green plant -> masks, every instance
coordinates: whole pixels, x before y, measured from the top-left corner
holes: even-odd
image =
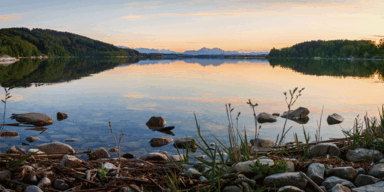
[[[28,155],[16,161],[16,158],[12,158],[14,159],[10,162],[9,161],[8,168],[12,168],[19,165],[29,158],[30,157],[37,153],[38,152],[32,152],[34,153],[29,153]],[[6,155],[6,159],[9,160],[9,159]]]
[[[114,133],[113,132],[112,127],[110,122],[107,123],[109,123],[109,127],[112,134],[114,138],[116,146],[119,159],[119,163],[121,163],[120,148],[121,142],[124,135],[123,131],[122,130],[119,138],[119,142],[118,143]]]
[[[265,177],[273,174],[282,173],[286,172],[288,168],[287,163],[284,161],[274,161],[274,164],[271,168],[268,164],[264,164],[260,163],[260,160],[256,160],[258,161],[255,161],[254,165],[250,165],[250,169],[257,175],[262,176],[260,177]]]
[[[5,125],[6,109],[7,100],[9,100],[12,96],[9,91],[13,88],[12,87],[8,88],[4,87],[5,95],[5,96],[4,100],[1,100],[4,104],[3,122],[3,123],[0,127],[0,136],[3,131],[3,129]]]
[[[318,129],[316,131],[315,137],[316,143],[320,142],[322,140],[321,133],[321,126],[323,111],[324,107],[323,105],[321,114],[320,119],[320,121],[317,121]]]
[[[108,169],[104,168],[102,163],[100,166],[101,167],[97,169],[97,171],[98,175],[101,180],[108,174]]]

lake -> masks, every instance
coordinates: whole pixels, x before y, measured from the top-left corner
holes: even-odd
[[[301,106],[310,109],[309,120],[304,126],[313,141],[323,105],[324,109],[321,133],[323,140],[343,137],[342,129],[351,129],[356,115],[362,117],[367,113],[371,116],[378,116],[378,109],[384,102],[384,61],[376,61],[320,60],[275,60],[197,59],[175,60],[142,60],[122,58],[107,58],[99,59],[86,58],[80,59],[35,60],[25,59],[8,66],[0,66],[0,82],[3,87],[14,86],[11,92],[12,98],[7,102],[6,123],[15,123],[16,121],[9,118],[12,113],[36,112],[46,114],[54,118],[55,122],[44,132],[28,130],[24,127],[7,126],[3,129],[17,131],[19,136],[12,138],[0,138],[0,146],[3,152],[13,145],[21,146],[22,142],[29,143],[24,139],[32,135],[41,139],[23,148],[28,148],[44,143],[57,141],[62,142],[66,139],[77,139],[77,142],[68,142],[77,152],[100,147],[111,148],[116,146],[108,127],[109,120],[116,135],[123,131],[124,135],[121,146],[122,153],[129,152],[137,156],[147,153],[161,150],[173,154],[178,154],[171,144],[156,148],[150,147],[149,139],[163,136],[175,139],[187,136],[197,137],[196,125],[194,117],[195,113],[203,134],[210,141],[214,141],[212,135],[225,140],[227,136],[228,119],[227,118],[225,104],[231,103],[234,118],[240,111],[239,128],[246,129],[250,140],[254,135],[254,124],[251,107],[245,103],[249,100],[259,104],[255,112],[282,113],[287,110],[284,93],[296,87],[305,89],[293,107],[295,109]],[[175,126],[174,136],[149,130],[146,123],[151,116],[161,116],[167,121],[166,126]],[[276,123],[263,123],[260,138],[274,140],[282,129],[285,119],[280,117]],[[286,141],[293,140],[293,133],[297,133],[303,142],[303,126],[289,119],[287,127],[294,126],[287,135]],[[336,112],[346,118],[340,125],[328,125],[326,121],[327,116]],[[66,112],[69,117],[61,122],[56,120],[56,112]],[[4,99],[4,90],[0,89],[0,97]],[[1,118],[5,105],[0,105]]]

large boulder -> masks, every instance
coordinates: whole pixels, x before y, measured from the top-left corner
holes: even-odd
[[[38,149],[43,152],[47,154],[71,154],[75,153],[75,150],[69,145],[59,142],[52,142],[54,143],[43,144],[35,147],[33,148]]]
[[[278,188],[286,186],[294,186],[299,188],[302,189],[306,187],[308,180],[301,176],[299,172],[289,172],[285,173],[281,173],[272,175],[265,177],[264,181],[263,182],[265,186],[270,187],[274,187]]]
[[[335,144],[331,143],[321,143],[316,145],[312,147],[311,147],[309,151],[311,155],[316,156],[324,156],[328,154],[338,156],[341,154],[339,149]]]
[[[277,121],[277,118],[278,116],[273,115],[263,112],[261,113],[256,117],[258,122],[261,123],[272,123]]]
[[[146,124],[149,128],[160,128],[165,126],[166,122],[164,118],[159,116],[158,117],[154,116],[152,116]]]
[[[367,159],[371,159],[375,162],[379,161],[382,159],[384,159],[384,156],[380,151],[367,149],[363,148],[356,148],[358,149],[350,150],[348,151],[346,155],[346,159],[349,161],[353,162]]]
[[[250,169],[250,165],[254,165],[257,160],[250,160],[248,161],[241,162],[233,165],[231,166],[233,167],[232,172],[235,173],[251,174],[254,172]],[[274,164],[273,160],[269,159],[259,159],[260,163],[265,165],[269,165],[270,167],[274,165]]]
[[[158,138],[154,138],[149,141],[152,148],[153,147],[160,147],[168,144],[174,141],[172,140],[174,139],[167,137],[160,137]]]
[[[290,110],[289,116],[287,111],[282,114],[281,117],[286,118],[293,120],[298,120],[308,118],[308,114],[310,113],[308,109],[303,107],[299,107],[298,109],[291,111]]]
[[[162,161],[168,162],[169,161],[167,155],[166,155],[162,153],[148,153],[144,155],[138,158],[142,160],[147,160]]]
[[[194,138],[188,137],[183,137],[185,138],[180,138],[175,141],[174,143],[174,147],[182,149],[185,149],[188,145],[191,148],[197,148],[196,144],[197,142]]]
[[[363,174],[359,174],[356,178],[354,184],[358,187],[367,185],[374,184],[380,181],[381,180],[372,176]]]
[[[383,178],[384,176],[384,163],[381,163],[379,164],[374,165],[369,171],[368,174],[369,175],[379,178]]]
[[[38,113],[24,113],[22,114],[12,114],[11,118],[21,123],[28,124],[32,124],[38,126],[44,126],[53,124],[54,120],[49,116],[44,114]]]
[[[250,143],[254,146],[256,143],[258,147],[273,147],[277,144],[274,141],[262,139],[252,139],[251,138]]]
[[[325,167],[323,164],[317,163],[312,163],[308,168],[306,175],[311,179],[317,184],[319,185],[324,181],[324,177]]]
[[[95,149],[93,153],[92,154],[93,158],[96,159],[106,158],[110,158],[110,156],[108,152],[105,148],[102,147],[100,148]]]
[[[383,192],[384,186],[384,181],[380,181],[380,182],[370,185],[362,186],[363,187],[354,188],[353,187],[352,192]]]
[[[326,178],[322,184],[321,185],[325,187],[328,190],[334,187],[338,184],[340,184],[349,188],[353,188],[355,187],[353,183],[350,181],[343,179],[340,178],[335,176],[331,176],[331,177]]]
[[[358,174],[358,171],[352,167],[336,167],[331,170],[330,173],[331,176],[335,176],[340,178],[345,179],[352,181],[354,181],[354,180]]]
[[[334,114],[328,116],[327,121],[328,125],[341,124],[339,123],[343,122],[344,118],[345,117],[343,117],[338,114],[334,113]]]

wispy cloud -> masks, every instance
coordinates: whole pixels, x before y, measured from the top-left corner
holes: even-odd
[[[131,8],[140,9],[155,9],[159,7],[162,2],[163,4],[163,1],[148,1],[150,2],[146,1],[147,2],[139,1],[135,1],[137,2],[133,2],[125,3],[124,5]]]
[[[0,21],[11,21],[20,20],[22,19],[22,15],[20,14],[11,14],[7,15],[0,15]]]
[[[384,35],[371,35],[371,36],[380,38],[384,38]]]

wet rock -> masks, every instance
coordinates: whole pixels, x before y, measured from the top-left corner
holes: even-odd
[[[356,169],[358,172],[358,174],[366,174],[366,171],[362,168],[358,168]]]
[[[384,176],[384,165],[382,162],[381,164],[377,164],[372,167],[370,171],[369,169],[368,175],[369,175],[379,178],[383,178]]]
[[[65,119],[69,116],[65,113],[59,112],[57,114],[57,120],[60,121]]]
[[[12,131],[6,131],[2,132],[0,136],[3,137],[9,137],[9,138],[18,136],[19,135],[18,132]]]
[[[63,155],[62,161],[61,159],[60,165],[73,168],[77,168],[82,167],[82,160],[78,159],[76,156],[70,155],[65,155],[64,157]]]
[[[351,190],[347,187],[344,186],[340,184],[336,184],[334,187],[329,190],[329,192],[351,192]]]
[[[252,174],[254,172],[250,169],[250,165],[254,165],[257,160],[250,160],[248,161],[242,162],[232,165],[233,169],[232,170],[233,173]],[[270,167],[274,165],[274,164],[273,160],[269,159],[259,159],[261,164],[268,164]]]
[[[281,173],[272,175],[265,177],[264,182],[263,182],[265,186],[270,187],[274,187],[278,188],[286,186],[294,186],[302,189],[306,186],[308,181],[303,177],[301,176],[299,172],[290,172],[286,173]]]
[[[48,187],[51,185],[51,180],[49,178],[45,177],[41,179],[37,186],[37,187],[41,188]]]
[[[121,156],[127,159],[131,159],[135,157],[133,154],[127,153],[125,154],[124,154]]]
[[[173,155],[169,157],[170,161],[175,162],[179,162],[184,160],[184,157],[181,153],[181,155]]]
[[[324,156],[328,154],[331,155],[338,156],[340,155],[340,151],[338,147],[335,144],[331,143],[320,143],[309,149],[310,154],[317,157],[318,156]]]
[[[201,176],[203,175],[200,173],[200,172],[193,168],[190,168],[185,172],[186,176],[187,176],[193,179],[196,179],[200,177]]]
[[[363,148],[356,148],[358,149],[350,150],[348,151],[346,155],[347,160],[353,162],[365,159],[372,159],[373,156],[373,161],[377,162],[378,161],[382,159],[384,159],[384,156],[380,151],[367,149]]]
[[[305,192],[305,191],[301,189],[294,186],[284,186],[286,187],[282,187],[277,191],[280,192]]]
[[[41,155],[46,154],[44,152],[39,150],[40,149],[36,149],[32,148],[33,149],[29,149],[28,152],[29,153],[36,153],[37,155]]]
[[[203,182],[210,181],[208,179],[203,176],[201,176],[200,175],[199,180]]]
[[[374,177],[369,175],[359,174],[356,178],[354,184],[358,187],[367,185],[374,184],[380,181],[380,179]]]
[[[153,147],[160,147],[168,144],[174,141],[172,140],[174,139],[167,137],[160,137],[158,138],[154,138],[149,141],[152,148]]]
[[[53,186],[55,189],[63,191],[69,188],[69,186],[64,180],[60,179],[56,179],[53,184]]]
[[[335,113],[333,114],[328,116],[327,121],[328,125],[330,125],[339,124],[343,122],[344,119],[345,118],[340,115]]]
[[[324,177],[325,167],[323,164],[317,163],[312,163],[308,168],[306,175],[311,179],[317,184],[319,185],[324,181]]]
[[[106,158],[110,158],[110,156],[108,152],[105,148],[101,147],[102,148],[95,149],[93,153],[92,154],[93,158],[97,159]]]
[[[243,190],[236,186],[232,185],[231,186],[227,186],[224,188],[222,192],[243,192]]]
[[[371,185],[361,186],[363,187],[354,188],[353,187],[352,192],[383,192],[384,186],[384,181],[382,181]]]
[[[108,151],[112,153],[117,153],[118,151],[118,149],[114,148],[110,148]]]
[[[40,139],[37,137],[28,137],[25,139],[29,142],[32,142],[37,141]]]
[[[190,137],[183,137],[185,138],[180,138],[175,141],[174,143],[174,147],[182,149],[185,149],[188,145],[191,148],[197,148],[196,144],[197,142],[196,140]]]
[[[38,113],[25,113],[23,114],[12,114],[11,118],[16,120],[16,121],[25,123],[26,124],[32,124],[38,126],[44,126],[53,124],[54,120],[49,116],[44,114]]]
[[[355,187],[353,183],[350,181],[343,179],[340,178],[335,176],[331,176],[331,177],[326,178],[322,184],[321,185],[325,187],[328,190],[332,188],[338,184],[340,184],[349,188],[353,188]]]
[[[261,123],[272,123],[277,121],[277,119],[278,115],[277,117],[273,115],[263,112],[261,113],[256,117],[258,122]]]
[[[43,192],[40,188],[34,185],[29,185],[29,187],[28,185],[24,191],[25,192]]]
[[[161,153],[156,153],[157,152],[153,153],[149,153],[144,155],[139,158],[139,159],[144,160],[151,160],[160,161],[164,161],[168,162],[168,158],[165,154]]]
[[[250,143],[254,146],[256,143],[258,147],[273,147],[277,144],[274,141],[262,139],[252,139],[251,138]]]
[[[59,142],[52,142],[54,143],[43,144],[35,147],[33,148],[38,149],[43,152],[47,154],[58,154],[56,153],[65,154],[71,154],[75,153],[75,150],[69,145]]]
[[[331,176],[335,176],[340,178],[345,179],[352,181],[354,181],[354,180],[358,174],[358,171],[355,169],[351,167],[335,167],[337,168],[333,168],[330,173]]]
[[[7,170],[2,170],[4,171],[0,171],[0,180],[4,180],[12,178],[12,174],[11,171]]]
[[[154,116],[152,116],[146,124],[149,128],[160,128],[165,126],[166,122],[164,118],[159,116],[158,117]]]
[[[307,118],[309,113],[310,113],[308,109],[303,107],[299,107],[298,109],[291,111],[290,112],[288,116],[288,111],[284,112],[281,116],[281,117],[286,118],[293,120],[296,120],[303,119]]]
[[[287,172],[295,172],[295,166],[293,162],[292,161],[288,161],[286,162],[287,164]]]
[[[24,149],[16,147],[17,146],[11,146],[10,148],[10,152],[13,153],[22,153],[20,150],[24,151]]]

